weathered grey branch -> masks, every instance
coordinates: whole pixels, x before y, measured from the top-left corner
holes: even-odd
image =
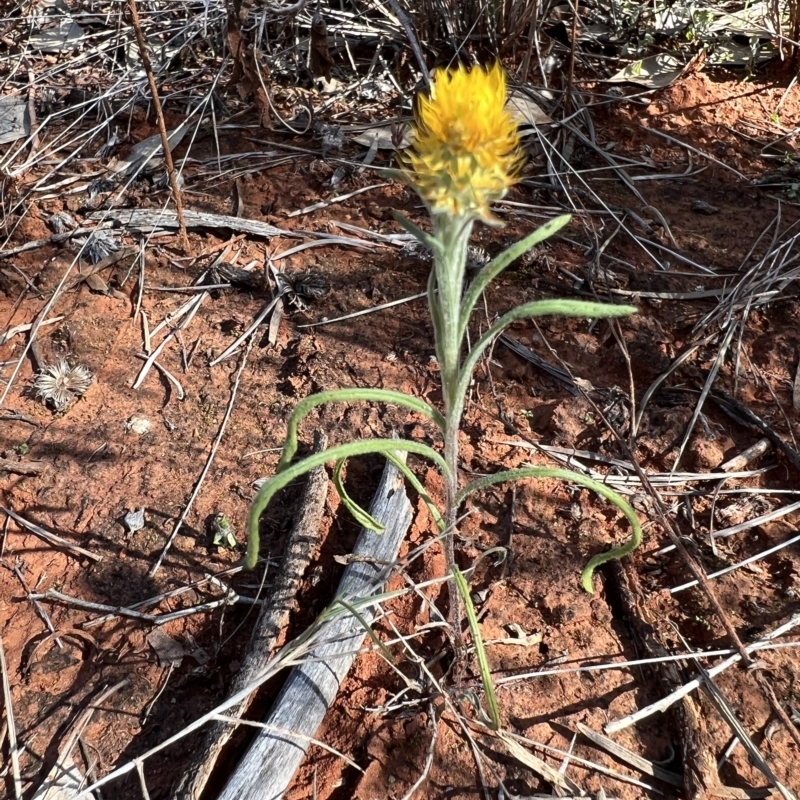
[[[293,668],[265,723],[272,728],[261,729],[221,794],[218,800],[276,800],[283,796],[304,756],[311,737],[315,734],[352,663],[365,635],[364,627],[352,614],[346,613],[332,619],[319,634],[323,642],[308,654],[309,662]],[[338,595],[347,598],[350,606],[358,598],[368,596],[382,587],[380,563],[393,562],[412,519],[411,505],[402,487],[402,477],[394,466],[388,464],[369,513],[387,527],[382,535],[363,529],[354,549],[354,555],[372,560],[356,562],[347,567],[339,586]],[[374,610],[364,608],[359,613],[368,624],[374,619]]]
[[[262,222],[232,216],[186,210],[183,214],[187,230],[200,228],[213,229],[225,228],[230,230],[268,238],[276,236],[299,237],[297,233]],[[88,218],[102,223],[111,220],[120,223],[127,231],[141,231],[148,232],[154,229],[178,229],[179,224],[176,212],[168,210],[128,209],[114,209],[91,213]]]

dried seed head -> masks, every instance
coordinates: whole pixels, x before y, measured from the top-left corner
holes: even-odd
[[[482,246],[469,244],[467,250],[467,257],[466,268],[470,271],[477,271],[481,269],[489,263],[490,258],[486,250]]]
[[[49,226],[54,233],[59,234],[72,230],[78,227],[78,223],[74,216],[67,211],[53,213],[48,222]]]
[[[92,376],[89,370],[80,364],[72,368],[65,359],[59,358],[54,365],[45,366],[38,372],[34,382],[34,387],[37,396],[43,399],[45,403],[49,402],[57,411],[64,411],[75,398],[85,393],[92,381]]]
[[[290,271],[282,271],[277,273],[277,278],[280,290],[284,292],[289,306],[297,310],[305,310],[308,306],[307,301],[322,299],[330,289],[328,282],[322,275],[307,270],[301,273]]]
[[[85,254],[88,261],[92,264],[96,264],[103,260],[113,253],[119,250],[121,246],[114,238],[113,234],[105,231],[95,231],[90,236],[86,245]]]

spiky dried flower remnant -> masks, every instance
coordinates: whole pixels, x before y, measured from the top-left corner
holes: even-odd
[[[414,143],[406,158],[406,171],[409,179],[435,215],[443,213],[458,217],[468,216],[494,222],[489,205],[503,197],[508,188],[516,182],[523,160],[517,123],[506,106],[506,76],[499,62],[488,68],[475,67],[470,70],[462,66],[449,70],[436,70],[429,96],[420,95],[415,106]]]
[[[57,412],[64,411],[74,399],[85,393],[92,381],[92,376],[89,370],[80,364],[72,368],[65,359],[59,358],[54,365],[45,366],[38,372],[34,382],[37,397],[43,399],[45,403],[50,403]]]

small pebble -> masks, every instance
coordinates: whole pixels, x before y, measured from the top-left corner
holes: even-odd
[[[151,430],[152,423],[147,418],[136,415],[134,415],[126,422],[126,431],[142,436]]]
[[[695,200],[692,205],[692,211],[696,213],[707,215],[711,215],[719,213],[719,209],[702,200]]]

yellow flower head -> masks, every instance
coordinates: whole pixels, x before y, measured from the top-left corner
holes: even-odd
[[[487,69],[476,67],[470,70],[462,66],[448,70],[440,69],[434,73],[430,96],[420,95],[415,108],[414,143],[405,158],[408,177],[433,212],[475,216],[491,222],[490,203],[501,198],[517,178],[523,160],[517,124],[506,106],[506,77],[501,65],[497,63]]]

